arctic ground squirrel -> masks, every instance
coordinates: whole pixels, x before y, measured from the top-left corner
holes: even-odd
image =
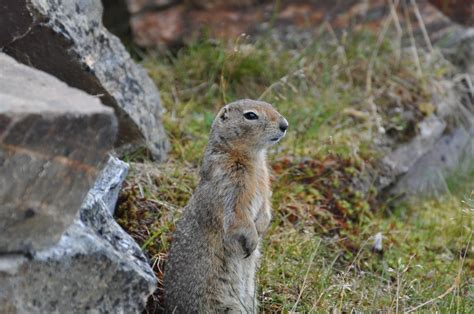
[[[271,221],[271,194],[266,155],[267,148],[279,142],[287,132],[288,121],[268,103],[251,100],[240,100],[224,106],[217,115],[212,126],[200,173],[200,182],[186,207],[174,233],[164,279],[165,307],[166,312],[183,313],[214,313],[218,312],[247,313],[257,313],[255,277],[260,255],[259,248],[261,239]]]

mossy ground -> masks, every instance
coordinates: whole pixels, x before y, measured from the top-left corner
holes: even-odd
[[[452,312],[467,312],[474,307],[474,263],[473,246],[474,214],[464,200],[473,186],[472,175],[448,180],[452,193],[437,199],[414,200],[394,207],[378,197],[370,183],[361,189],[360,178],[379,156],[373,145],[383,132],[394,142],[408,140],[416,131],[416,123],[433,111],[431,96],[438,81],[449,79],[451,68],[439,55],[420,53],[417,60],[387,40],[379,40],[371,34],[358,33],[336,38],[317,38],[311,43],[285,45],[269,39],[252,41],[242,38],[232,43],[204,41],[189,45],[174,53],[148,53],[142,62],[158,85],[166,111],[164,121],[171,140],[172,150],[167,163],[155,164],[148,161],[144,152],[130,156],[131,170],[121,195],[117,211],[117,220],[137,241],[149,256],[157,275],[161,280],[174,226],[198,181],[197,174],[214,114],[224,104],[240,98],[261,99],[272,103],[289,120],[290,128],[286,138],[268,153],[272,170],[274,220],[264,240],[262,261],[257,280],[261,310],[265,312],[379,311],[393,312],[414,310]],[[372,250],[376,233],[382,233],[383,252]],[[161,293],[159,289],[148,309],[158,308]]]

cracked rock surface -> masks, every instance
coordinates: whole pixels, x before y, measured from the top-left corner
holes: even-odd
[[[128,169],[128,165],[111,156],[109,161],[83,203],[80,214],[62,236],[57,244],[27,256],[18,254],[4,254],[0,256],[0,312],[37,313],[83,313],[87,312],[100,313],[138,313],[143,310],[146,300],[156,287],[156,279],[146,259],[138,246],[129,235],[120,228],[111,215],[111,209],[114,205],[117,186],[121,186]]]
[[[163,160],[168,149],[168,142],[161,121],[162,108],[158,91],[144,70],[134,62],[118,38],[108,32],[102,25],[102,5],[100,0],[65,1],[57,0],[4,0],[0,6],[0,48],[20,62],[52,74],[69,85],[83,90],[90,94],[98,96],[103,104],[114,108],[119,122],[118,136],[115,145],[118,153],[123,153],[145,146],[156,160]]]
[[[113,110],[102,105],[98,99],[76,89],[70,87],[49,75],[18,63],[10,57],[0,53],[0,222],[0,252],[24,252],[42,249],[56,243],[63,232],[72,222],[78,211],[85,196],[97,177],[98,171],[105,160],[107,152],[111,147],[117,130],[117,125]]]

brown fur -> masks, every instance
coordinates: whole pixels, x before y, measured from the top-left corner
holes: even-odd
[[[255,281],[255,275],[260,254],[258,247],[261,239],[270,223],[271,217],[270,198],[271,194],[268,169],[265,156],[267,148],[277,142],[284,136],[287,122],[270,104],[251,100],[242,100],[230,104],[221,109],[213,123],[200,174],[201,179],[183,214],[175,232],[165,273],[165,308],[167,312],[187,313],[198,312],[257,312]],[[259,119],[249,120],[243,115],[250,111],[256,113]]]

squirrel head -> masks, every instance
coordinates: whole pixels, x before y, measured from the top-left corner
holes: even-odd
[[[211,134],[214,140],[221,144],[240,149],[246,149],[254,151],[259,151],[267,148],[279,142],[284,136],[288,127],[288,121],[279,113],[274,109],[272,105],[265,102],[245,99],[229,103],[221,109],[213,122]]]

